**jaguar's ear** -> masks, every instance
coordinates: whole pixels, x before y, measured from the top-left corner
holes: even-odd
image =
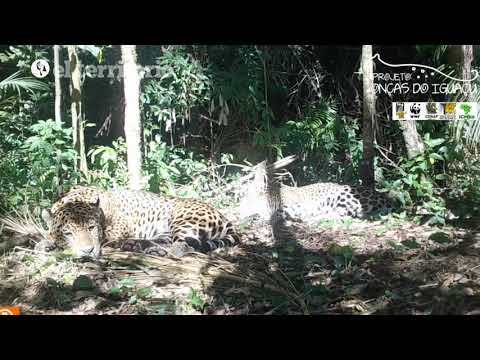
[[[255,166],[254,174],[254,178],[251,184],[252,188],[256,190],[255,191],[259,193],[264,191],[266,187],[267,175],[267,160],[265,160]]]
[[[48,227],[49,228],[50,228],[53,222],[53,217],[51,211],[48,209],[43,209],[41,215],[42,219],[44,220]]]
[[[97,196],[92,200],[91,206],[92,205],[97,208],[99,208],[100,202],[100,198],[101,197]]]

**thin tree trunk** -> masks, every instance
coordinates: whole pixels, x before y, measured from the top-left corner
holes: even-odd
[[[62,121],[62,116],[61,118],[62,111],[61,107],[62,95],[60,72],[59,66],[60,62],[60,51],[61,49],[59,45],[54,45],[53,49],[54,53],[54,68],[55,90],[55,119],[56,123],[60,125]]]
[[[120,77],[118,81],[114,81],[111,86],[112,92],[111,102],[112,106],[111,114],[112,114],[111,118],[110,137],[114,140],[120,137],[125,137],[125,122],[124,124],[125,116],[124,91],[123,77]],[[121,45],[116,45],[112,47],[112,57],[111,61],[114,63],[119,63],[122,59]]]
[[[447,59],[448,63],[456,68],[459,75],[465,80],[471,79],[471,73],[473,58],[473,45],[450,45],[447,51]],[[474,101],[469,99],[472,99],[471,83],[469,82],[464,82],[464,92],[458,101]]]
[[[449,47],[448,58],[450,65],[456,67],[458,73],[463,80],[472,80],[471,79],[472,64],[474,59],[473,52],[473,45],[453,45]],[[478,120],[471,121],[467,120],[460,120],[456,122],[454,127],[455,131],[455,137],[459,140],[465,136],[468,144],[472,145],[471,130],[478,126]],[[465,81],[463,84],[463,91],[458,98],[458,101],[462,101],[475,102],[475,97],[472,87],[472,83],[469,81]]]
[[[423,141],[421,137],[418,133],[415,120],[410,120],[406,121],[400,121],[400,125],[406,148],[408,158],[411,159],[423,153],[425,148]]]
[[[372,45],[363,45],[362,50],[362,68],[363,90],[363,130],[362,134],[363,140],[363,160],[359,170],[363,185],[371,187],[374,187],[375,180],[374,175],[374,157],[375,153],[374,146],[375,110],[375,100],[374,83],[373,70]]]
[[[473,55],[473,45],[461,45],[462,55],[461,69],[462,73],[462,78],[465,80],[471,80],[472,63],[474,58]],[[473,102],[474,100],[473,98],[471,82],[464,82],[465,90],[463,100]]]
[[[135,45],[122,45],[121,47],[123,64],[125,105],[125,133],[127,148],[127,161],[129,177],[129,188],[138,190],[142,188],[142,178],[141,174],[142,164],[141,141],[141,129],[140,106],[140,78],[137,69],[137,62]]]
[[[68,47],[68,51],[70,66],[70,70],[71,84],[70,88],[71,94],[71,110],[72,118],[73,140],[73,145],[77,154],[75,166],[77,170],[84,174],[88,178],[89,177],[86,157],[83,122],[81,80],[80,66],[76,46],[70,45]]]

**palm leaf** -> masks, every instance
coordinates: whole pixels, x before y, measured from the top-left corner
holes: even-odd
[[[22,77],[21,71],[17,71],[0,82],[0,99],[7,92],[10,90],[14,90],[20,95],[22,89],[29,92],[34,92],[35,90],[44,91],[49,90],[49,87],[47,83],[38,80],[31,77]]]

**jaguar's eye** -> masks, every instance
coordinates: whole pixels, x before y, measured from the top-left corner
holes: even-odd
[[[71,238],[73,236],[72,232],[68,231],[66,232],[64,232],[64,237],[69,238]]]
[[[91,225],[88,227],[88,231],[90,231],[90,232],[95,230],[96,228],[96,226],[95,225]]]

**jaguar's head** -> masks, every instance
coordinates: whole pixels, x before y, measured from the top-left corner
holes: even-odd
[[[53,212],[44,208],[42,212],[42,217],[48,226],[48,236],[50,241],[54,242],[56,246],[66,249],[70,249],[75,257],[99,257],[101,254],[101,246],[104,240],[104,215],[99,205],[99,198],[92,203],[81,202],[77,201],[65,203]]]
[[[270,214],[268,203],[267,188],[267,176],[266,161],[263,161],[255,166],[254,177],[253,181],[248,186],[240,202],[239,211],[240,218],[243,219],[255,215],[259,215],[261,218],[268,219]]]

